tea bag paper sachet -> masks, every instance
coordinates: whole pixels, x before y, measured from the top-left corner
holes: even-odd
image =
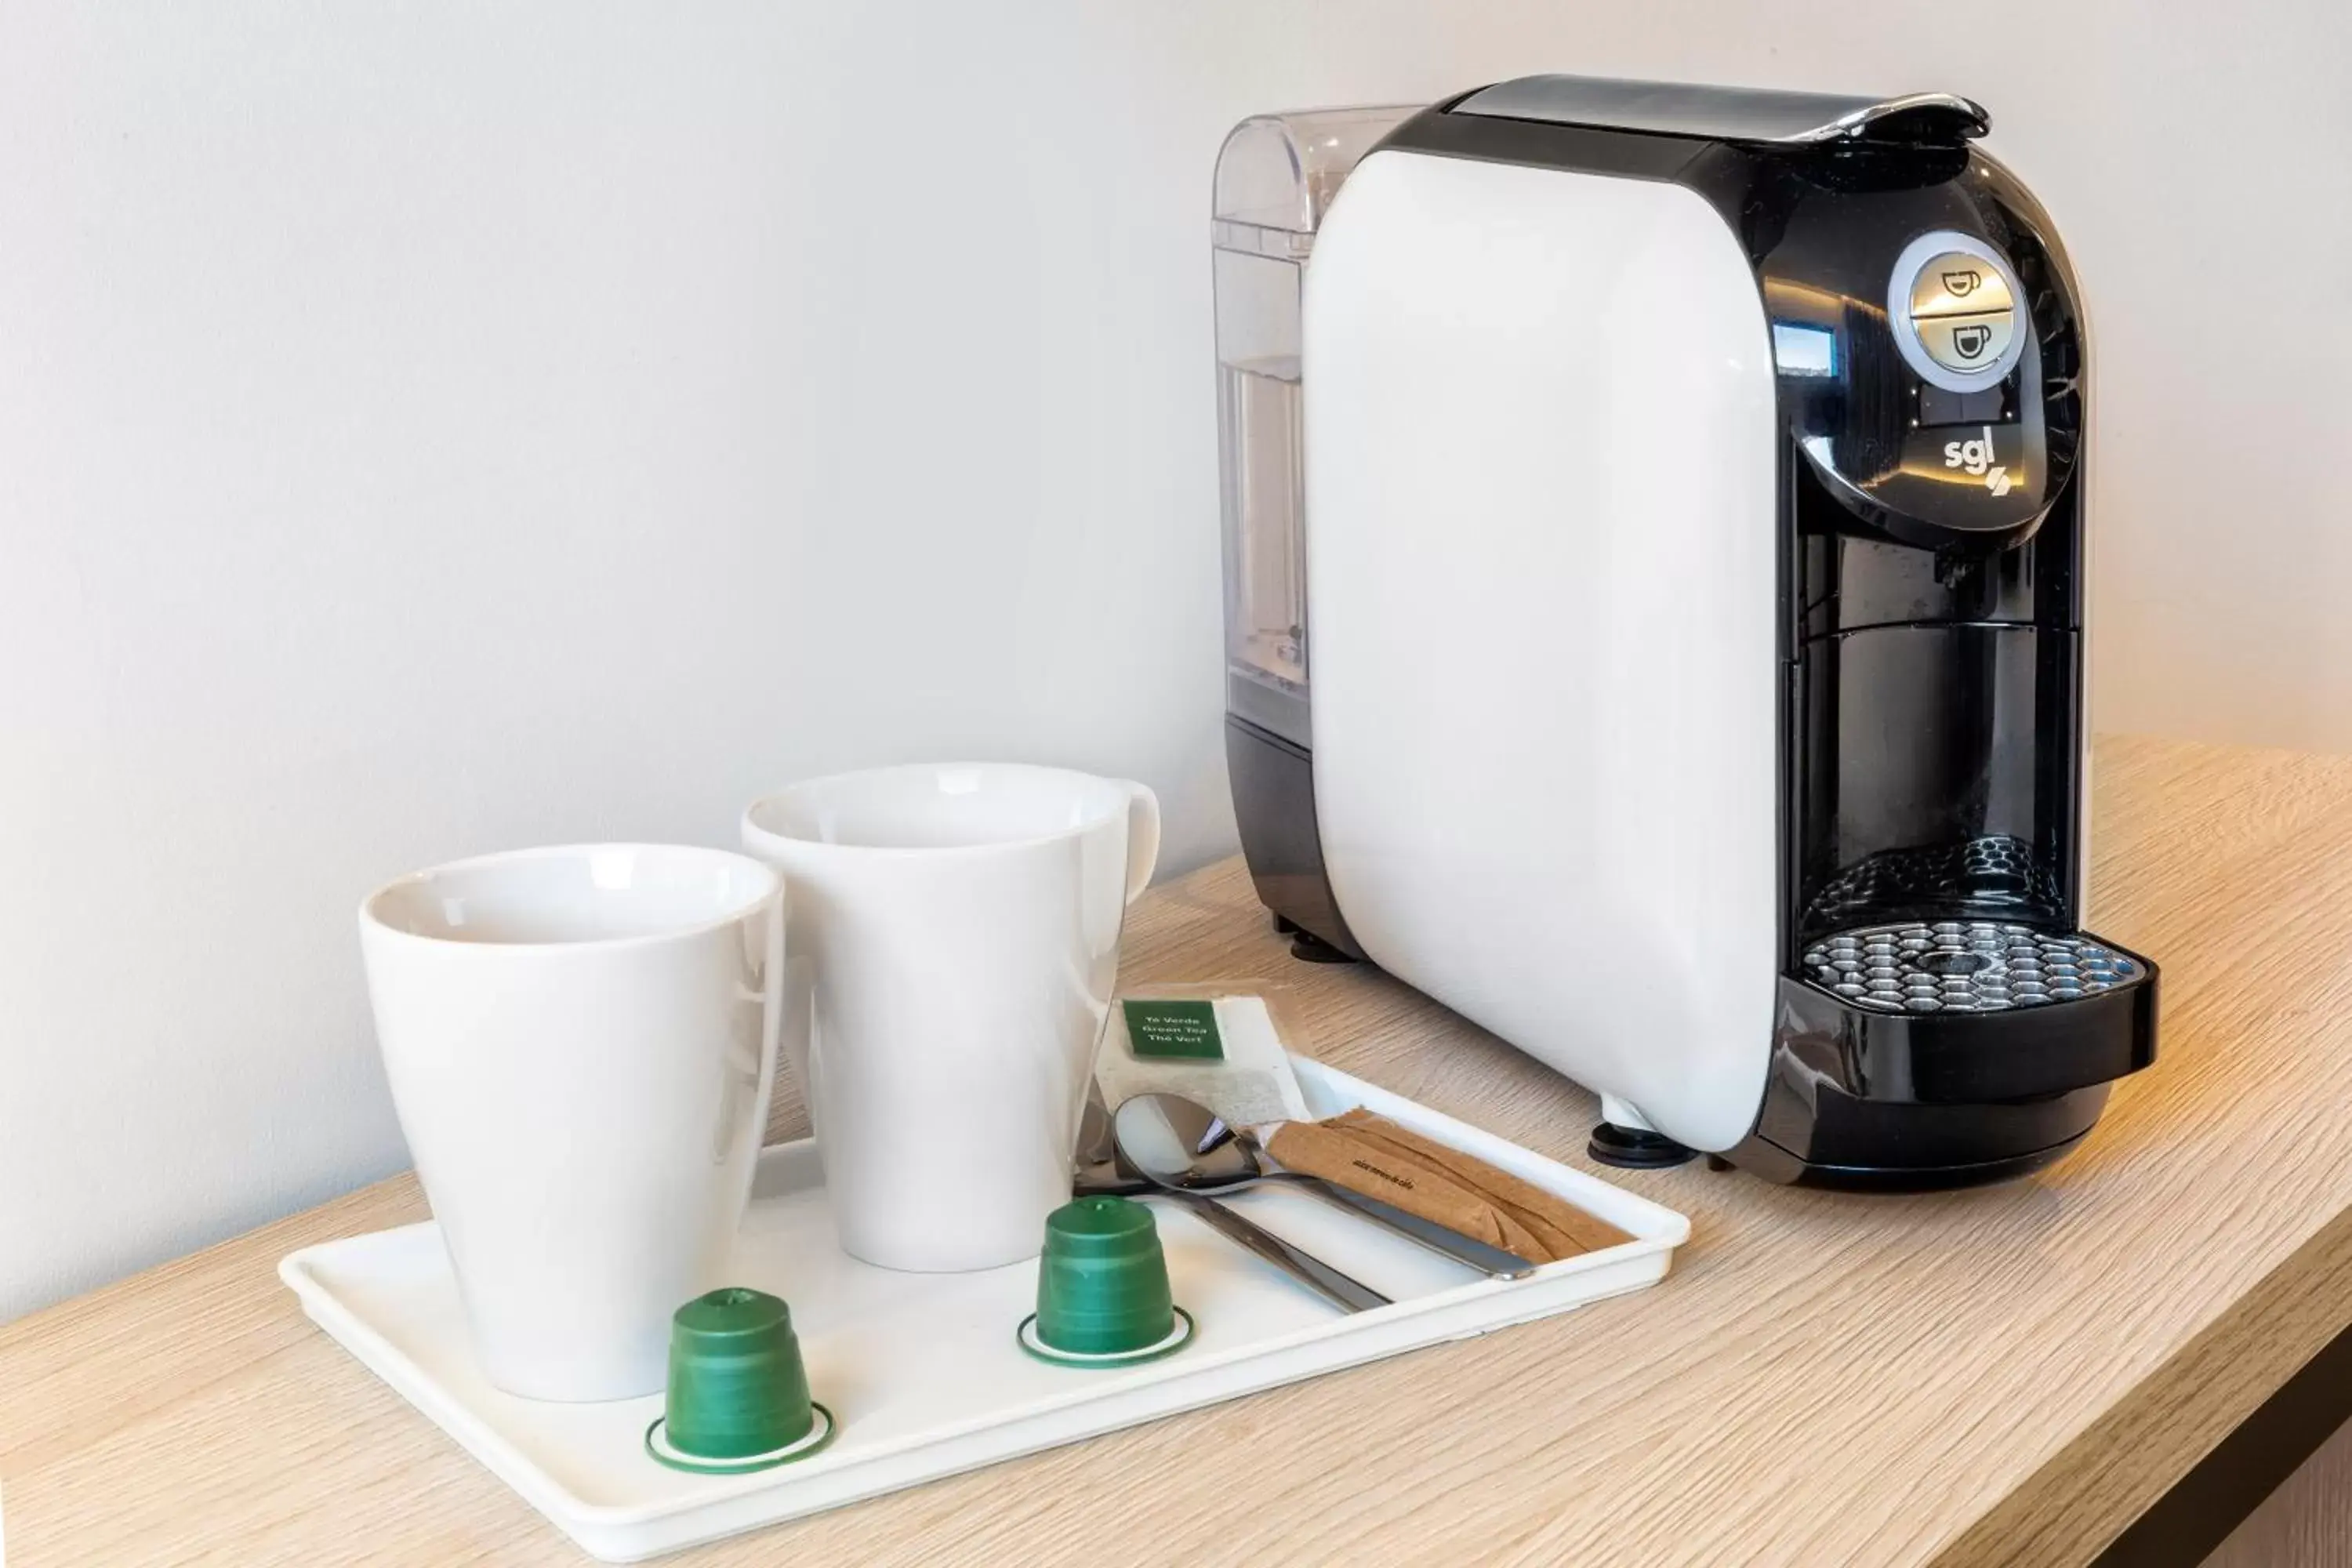
[[[1113,1107],[1136,1095],[1157,1092],[1175,1093],[1202,1104],[1231,1124],[1247,1126],[1305,1119],[1308,1114],[1267,997],[1210,986],[1167,986],[1128,993],[1113,1006],[1096,1068],[1105,1103]]]

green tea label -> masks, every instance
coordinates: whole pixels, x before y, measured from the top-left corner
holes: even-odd
[[[1213,1001],[1202,999],[1170,999],[1133,998],[1122,1002],[1131,1052],[1136,1058],[1222,1059],[1224,1056]]]

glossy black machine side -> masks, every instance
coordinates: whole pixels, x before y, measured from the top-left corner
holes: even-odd
[[[1721,1158],[1772,1181],[1899,1191],[1993,1181],[2048,1165],[2086,1135],[2116,1079],[2154,1060],[2158,981],[2152,963],[2079,931],[2083,888],[2085,346],[2074,282],[2049,217],[2015,178],[1970,143],[1986,127],[1975,104],[1939,96],[1881,103],[1540,77],[1454,99],[1403,120],[1378,145],[1447,156],[1678,183],[1711,204],[1750,260],[1774,341],[1780,422],[1780,972],[1766,1089],[1752,1132]],[[1228,755],[1243,846],[1259,895],[1307,958],[1363,958],[1323,869],[1301,676],[1294,722],[1238,662],[1229,681]],[[1618,1163],[1674,1163],[1691,1153],[1655,1132],[1601,1125],[1592,1152]],[[1240,430],[1227,406],[1228,485]]]

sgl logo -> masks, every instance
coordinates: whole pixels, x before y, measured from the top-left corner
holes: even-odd
[[[1993,430],[1987,425],[1978,439],[1947,442],[1944,448],[1944,467],[1949,469],[1961,469],[1972,476],[1982,478],[1990,495],[1997,498],[2009,494],[2011,485],[2008,467],[1994,463]]]

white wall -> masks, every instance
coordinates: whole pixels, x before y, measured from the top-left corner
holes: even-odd
[[[1164,794],[1176,867],[1224,848],[1204,198],[1221,132],[1254,108],[1408,99],[1540,68],[1873,90],[1951,85],[1991,104],[2000,149],[2056,212],[2095,294],[2105,511],[2100,689],[2108,723],[2311,744],[2352,744],[2352,627],[2332,611],[2347,576],[2352,314],[2328,310],[2352,236],[2344,15],[2332,5],[1776,5],[1109,0],[642,5],[0,2],[0,1318],[347,1188],[404,1163],[367,1031],[351,910],[368,886],[416,864],[518,843],[611,835],[726,841],[739,802],[794,775],[884,759],[961,753],[1029,756],[1140,775]]]

